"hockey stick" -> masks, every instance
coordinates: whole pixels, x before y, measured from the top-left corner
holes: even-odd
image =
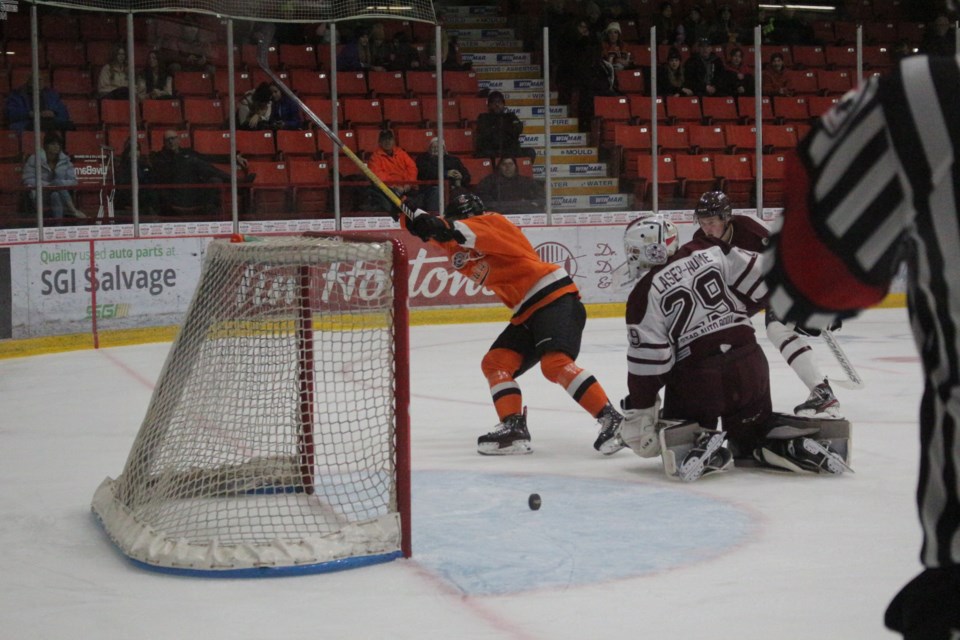
[[[277,87],[297,103],[300,108],[350,160],[354,162],[371,183],[376,187],[409,219],[413,220],[415,214],[392,189],[387,186],[311,109],[273,73],[268,64],[268,44],[260,40],[258,48],[258,64]]]
[[[862,389],[864,384],[862,379],[830,330],[826,329],[821,331],[821,336],[829,349],[848,378],[844,379],[830,380],[841,387],[848,389],[855,390]]]

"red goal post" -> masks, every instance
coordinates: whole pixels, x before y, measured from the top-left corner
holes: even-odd
[[[91,507],[111,539],[132,561],[151,569],[182,574],[251,577],[331,571],[411,556],[407,254],[398,240],[355,234],[323,237],[271,237],[240,241],[214,240],[208,247],[198,287],[162,370],[145,417],[121,475],[106,479],[97,490]]]

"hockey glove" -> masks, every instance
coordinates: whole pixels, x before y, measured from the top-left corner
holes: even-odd
[[[447,220],[426,213],[418,209],[415,213],[415,218],[407,223],[408,228],[412,234],[416,236],[425,242],[432,239],[441,242],[445,242],[449,240],[455,240],[459,243],[466,241],[461,233],[453,228]]]

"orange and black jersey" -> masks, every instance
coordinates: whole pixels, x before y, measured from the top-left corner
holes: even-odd
[[[453,222],[442,221],[449,233],[430,234],[431,241],[444,248],[450,257],[453,268],[476,283],[493,291],[502,302],[513,311],[512,324],[522,324],[535,312],[563,295],[579,293],[575,284],[565,270],[558,265],[542,261],[522,231],[501,214],[488,212],[481,215]],[[406,227],[408,221],[404,219],[402,223]],[[434,218],[434,225],[441,221]]]

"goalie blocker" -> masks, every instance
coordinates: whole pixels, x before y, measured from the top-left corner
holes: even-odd
[[[771,419],[771,425],[752,451],[736,452],[726,445],[726,432],[706,429],[693,421],[659,421],[657,426],[663,469],[667,476],[689,482],[709,474],[727,470],[734,465],[734,458],[743,461],[754,461],[762,467],[793,473],[824,473],[837,475],[850,470],[851,442],[851,425],[846,419],[826,419],[801,417],[775,412]]]

